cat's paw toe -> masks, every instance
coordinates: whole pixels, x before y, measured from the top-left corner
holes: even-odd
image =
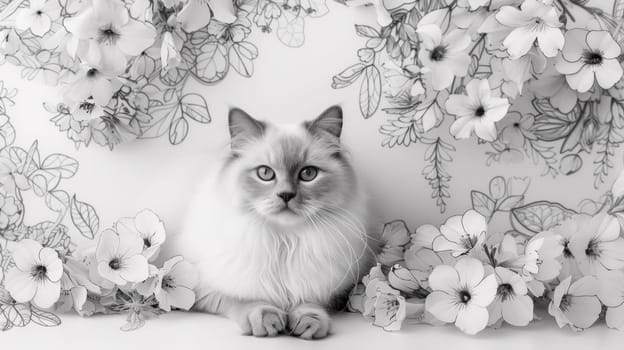
[[[329,335],[331,327],[331,319],[325,310],[319,307],[309,307],[303,306],[296,309],[289,313],[288,318],[288,325],[291,335],[299,337],[303,339],[319,339],[327,337]]]
[[[286,327],[286,313],[276,307],[269,305],[258,305],[251,308],[247,316],[247,324],[245,328],[246,333],[258,337],[273,337],[284,331]]]

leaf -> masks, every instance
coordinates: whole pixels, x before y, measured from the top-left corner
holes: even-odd
[[[44,176],[40,174],[35,174],[29,178],[29,182],[31,185],[33,190],[37,196],[43,197],[48,191],[48,182],[45,176]]]
[[[536,234],[549,229],[555,226],[576,214],[576,212],[557,203],[545,201],[539,201],[522,206],[511,210],[512,218],[512,224],[517,231],[530,235]]]
[[[136,330],[144,326],[145,324],[145,320],[143,316],[139,313],[135,311],[130,311],[130,312],[126,320],[128,322],[120,328],[123,331],[131,331]]]
[[[193,71],[194,75],[202,82],[209,84],[216,83],[224,78],[229,68],[229,62],[227,54],[227,48],[222,44],[215,40],[211,40],[203,44],[200,48]]]
[[[371,118],[378,109],[381,97],[381,79],[379,71],[377,67],[372,65],[366,67],[364,74],[364,78],[361,84],[359,99],[360,109],[361,113],[365,119]]]
[[[47,327],[51,327],[60,325],[61,321],[59,317],[54,314],[50,312],[45,311],[32,306],[31,309],[31,321],[41,326]]]
[[[363,63],[358,63],[344,69],[342,72],[336,75],[332,79],[332,89],[340,89],[346,87],[350,85],[358,79],[363,72],[366,67]]]
[[[485,194],[479,191],[473,190],[471,193],[472,206],[474,210],[475,210],[488,219],[491,218],[495,210],[495,201]]]
[[[489,191],[490,195],[494,200],[498,200],[504,197],[506,193],[506,182],[504,178],[500,176],[495,176],[490,182],[489,187]]]
[[[77,160],[62,154],[51,154],[43,160],[40,169],[44,171],[51,172],[57,172],[59,177],[64,178],[69,178],[75,175],[78,169],[79,165]]]
[[[0,309],[4,315],[8,323],[16,327],[24,327],[30,323],[31,319],[31,309],[29,304],[25,303],[17,303],[13,304],[0,304]]]
[[[509,211],[518,206],[522,203],[524,199],[524,195],[513,195],[506,198],[500,202],[497,206],[497,210],[502,211]]]
[[[359,25],[355,24],[356,33],[360,36],[370,38],[379,38],[380,36],[379,32],[375,29],[372,27],[365,25]]]
[[[245,77],[251,77],[254,70],[253,61],[258,55],[258,51],[255,45],[248,42],[241,42],[239,43],[233,43],[231,47],[229,48],[228,53],[230,64],[239,74]]]
[[[278,27],[276,33],[280,41],[285,45],[289,47],[301,47],[305,40],[304,28],[305,24],[303,18],[297,15],[293,15],[288,12],[283,12],[282,16],[278,17]]]
[[[45,198],[46,204],[48,208],[54,211],[63,213],[69,208],[70,204],[70,198],[67,192],[62,190],[54,190],[56,191],[51,191],[46,194]]]
[[[190,118],[200,123],[210,123],[211,119],[206,100],[201,95],[194,93],[190,93],[183,96],[180,100],[182,115],[186,117]]]
[[[71,201],[71,210],[70,212],[72,221],[76,227],[84,237],[91,239],[94,238],[99,229],[99,218],[94,208],[90,205],[86,203],[78,201],[74,195]]]
[[[189,129],[188,121],[184,118],[178,118],[173,121],[171,126],[169,129],[169,138],[171,145],[175,145],[179,144],[187,137]]]
[[[14,142],[16,136],[15,129],[9,121],[8,117],[4,115],[0,115],[0,150],[1,150],[10,145]]]

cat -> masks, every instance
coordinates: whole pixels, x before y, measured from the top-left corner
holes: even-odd
[[[330,312],[343,302],[351,289],[373,264],[376,240],[367,197],[350,162],[349,155],[340,141],[344,114],[338,105],[329,108],[314,120],[292,125],[276,125],[255,119],[242,110],[233,107],[229,113],[230,149],[214,171],[201,184],[195,193],[181,231],[172,244],[172,249],[196,265],[200,276],[195,310],[224,315],[237,322],[245,334],[257,336],[274,336],[284,332],[306,339],[325,338],[331,331]]]

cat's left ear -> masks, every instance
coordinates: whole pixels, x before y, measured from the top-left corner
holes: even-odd
[[[343,115],[342,108],[336,105],[327,109],[319,116],[313,121],[305,122],[305,126],[310,133],[315,134],[329,133],[337,138],[340,138],[342,130],[343,120]]]

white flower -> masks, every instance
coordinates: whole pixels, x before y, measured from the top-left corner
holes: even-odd
[[[530,296],[527,295],[528,291],[526,284],[519,275],[503,267],[496,267],[495,273],[498,286],[495,301],[488,307],[489,315],[489,320],[488,324],[494,324],[502,318],[505,322],[515,326],[526,326],[533,318],[533,302]]]
[[[52,21],[58,17],[59,13],[58,3],[56,1],[38,0],[31,0],[29,8],[22,8],[16,11],[15,20],[15,27],[20,30],[24,31],[30,29],[34,35],[41,37],[50,31]]]
[[[605,316],[605,320],[608,327],[624,331],[624,271],[617,270],[603,272],[598,275],[598,280],[600,288],[598,295],[598,297],[607,309]]]
[[[218,21],[226,23],[233,23],[236,19],[235,12],[233,6],[233,2],[230,0],[187,0],[185,5],[178,14],[178,19],[182,24],[182,28],[188,33],[196,31],[202,28],[208,24],[213,16]]]
[[[591,89],[596,81],[600,87],[606,89],[611,88],[622,78],[623,72],[622,66],[618,60],[618,56],[622,53],[621,48],[608,31],[589,31],[581,29],[572,29],[565,33],[565,45],[560,56],[557,61],[556,68],[559,72],[566,75],[566,79],[570,87],[580,92],[586,92]]]
[[[400,330],[402,323],[406,316],[406,307],[405,298],[401,296],[399,291],[389,286],[387,281],[375,279],[369,282],[366,287],[365,315],[374,316],[374,324],[384,328],[385,330],[392,331]]]
[[[512,59],[516,59],[526,54],[537,40],[540,50],[548,57],[555,57],[564,44],[564,37],[560,29],[562,25],[559,20],[559,16],[556,9],[551,5],[546,5],[536,0],[525,0],[519,9],[512,6],[503,6],[496,15],[496,19],[502,24],[514,28],[510,34],[504,40],[503,45],[507,50]]]
[[[156,30],[151,24],[139,21],[129,16],[128,10],[120,0],[93,0],[92,5],[87,7],[83,12],[74,17],[67,18],[64,23],[67,30],[78,38],[89,42],[84,53],[78,55],[92,65],[100,65],[103,70],[120,74],[125,71],[128,61],[128,56],[137,56],[153,44],[156,36]]]
[[[32,301],[37,306],[43,308],[49,308],[57,301],[60,295],[60,281],[63,271],[62,263],[56,251],[50,248],[42,246],[39,242],[29,239],[25,239],[19,242],[12,254],[13,260],[16,266],[10,269],[7,273],[5,279],[5,286],[10,295],[18,302],[22,303]]]
[[[505,117],[510,106],[508,100],[504,98],[493,97],[487,80],[473,79],[467,84],[466,89],[467,95],[450,95],[446,102],[446,108],[449,113],[456,116],[457,118],[450,127],[451,134],[458,139],[464,139],[470,137],[473,131],[480,138],[487,141],[494,141],[497,137],[497,133],[495,123]]]
[[[475,334],[484,329],[488,322],[488,315],[487,306],[494,300],[497,290],[496,277],[492,274],[484,278],[484,269],[481,261],[468,257],[464,257],[457,262],[455,266],[440,265],[434,269],[429,278],[429,284],[433,292],[428,295],[425,302],[426,310],[443,322],[454,323],[459,329],[468,334]]]
[[[143,241],[136,235],[120,235],[111,230],[105,230],[101,235],[96,250],[97,272],[104,278],[118,285],[124,285],[128,282],[141,282],[148,278],[148,266],[147,259],[141,254],[143,250]]]
[[[404,247],[410,240],[410,234],[405,222],[401,220],[396,220],[385,224],[382,232],[381,239],[384,245],[381,252],[378,255],[377,259],[382,265],[391,266],[397,262],[403,260],[403,255]]]
[[[164,262],[163,268],[158,270],[154,278],[137,285],[137,290],[146,296],[153,293],[159,303],[159,307],[166,311],[171,311],[172,307],[185,310],[189,310],[195,302],[195,294],[193,290],[197,286],[198,280],[198,275],[196,269],[189,263],[183,260],[182,256],[176,256]]]
[[[470,253],[475,248],[480,249],[485,241],[487,229],[487,224],[485,218],[480,214],[474,210],[469,210],[461,216],[454,216],[448,219],[440,228],[441,236],[437,237],[433,242],[433,250],[437,252],[446,251],[450,251],[454,257]]]
[[[164,224],[154,212],[148,209],[144,209],[137,214],[134,218],[122,218],[116,223],[115,228],[120,235],[133,235],[141,239],[143,248],[142,254],[150,261],[154,260],[158,255],[160,249],[165,240],[166,236]]]
[[[600,271],[620,269],[624,267],[624,238],[620,238],[620,226],[618,220],[614,217],[603,213],[592,217],[576,235],[570,243],[570,248],[575,258],[581,272],[585,275],[595,275]]]
[[[82,64],[77,72],[63,89],[63,97],[66,103],[70,105],[78,101],[83,101],[91,97],[94,103],[102,107],[107,105],[111,99],[115,89],[119,87],[119,82],[113,77],[96,65]]]
[[[419,26],[417,31],[420,35],[422,39],[422,45],[418,57],[423,66],[430,71],[431,84],[434,90],[442,90],[450,86],[455,76],[461,77],[466,75],[470,64],[470,57],[466,50],[471,41],[469,35],[461,30],[453,30],[443,36],[440,27],[434,24]]]
[[[594,276],[586,276],[579,279],[571,284],[571,276],[562,281],[555,289],[553,298],[549,305],[549,313],[554,316],[560,328],[568,325],[576,330],[580,330],[588,328],[597,320],[601,310],[601,304],[597,296],[598,290],[598,282]]]

